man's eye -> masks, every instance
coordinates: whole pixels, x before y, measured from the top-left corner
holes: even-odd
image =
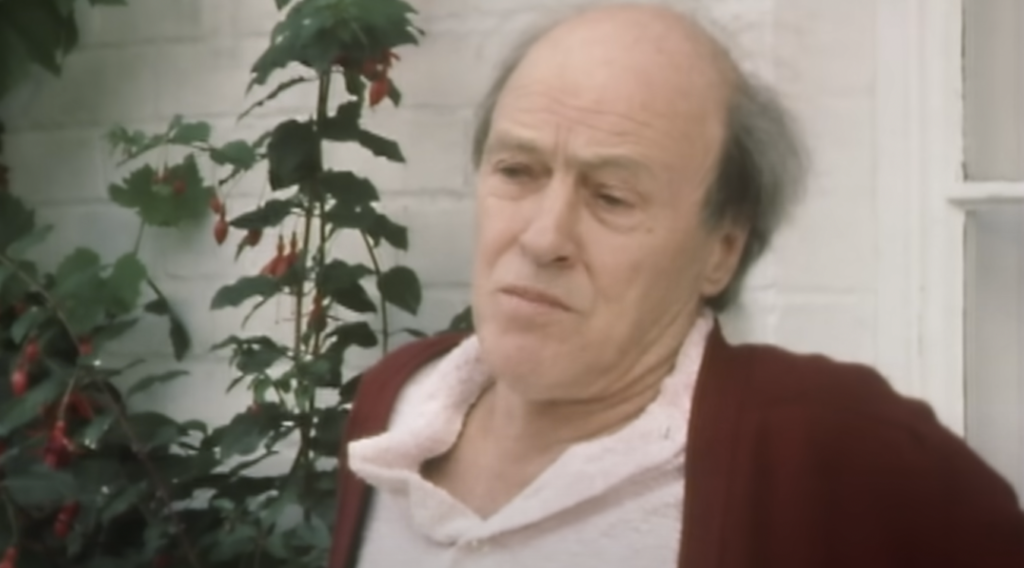
[[[524,165],[520,165],[502,165],[497,168],[498,173],[504,177],[514,180],[520,180],[529,178],[532,173],[529,167]]]
[[[631,206],[629,202],[613,194],[607,193],[600,193],[598,196],[598,200],[604,205],[613,208],[627,208]]]

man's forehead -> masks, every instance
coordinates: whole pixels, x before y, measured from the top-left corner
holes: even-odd
[[[560,110],[587,120],[598,115],[604,126],[617,130],[656,129],[665,125],[665,120],[673,116],[684,124],[708,115],[720,118],[731,97],[731,74],[711,47],[713,40],[699,31],[699,27],[677,17],[675,21],[650,30],[652,16],[661,15],[663,11],[624,11],[632,17],[624,17],[615,10],[585,14],[555,27],[530,47],[509,76],[497,98],[495,112],[516,106],[516,115],[531,111],[529,107]]]
[[[606,148],[574,148],[564,159],[575,165],[589,169],[614,169],[642,173],[650,170],[650,164],[641,156],[624,148],[604,147]],[[556,150],[553,146],[555,142],[530,133],[503,128],[495,128],[488,140],[485,149],[485,154],[496,155],[508,153],[543,159],[549,157]]]

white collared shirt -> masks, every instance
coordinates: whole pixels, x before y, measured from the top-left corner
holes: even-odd
[[[571,445],[553,464],[502,508],[485,520],[419,474],[421,463],[445,452],[456,442],[468,409],[486,386],[489,375],[480,358],[478,338],[471,336],[446,355],[420,370],[402,390],[386,433],[350,443],[349,467],[376,490],[369,509],[358,568],[452,568],[462,566],[485,568],[561,568],[583,566],[590,568],[664,568],[676,566],[682,525],[683,465],[692,395],[713,317],[705,313],[692,329],[658,395],[638,417],[616,433]]]

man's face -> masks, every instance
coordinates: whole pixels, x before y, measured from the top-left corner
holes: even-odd
[[[510,80],[497,105],[477,176],[478,223],[473,296],[474,317],[485,359],[497,377],[524,396],[539,400],[562,400],[606,396],[661,343],[677,347],[700,309],[700,297],[719,290],[741,243],[733,235],[709,230],[702,220],[702,207],[725,133],[725,85],[704,54],[692,48],[680,50],[680,40],[649,30],[611,33],[600,29],[557,32],[534,48]]]

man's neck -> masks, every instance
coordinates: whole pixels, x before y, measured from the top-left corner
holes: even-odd
[[[498,381],[482,396],[474,413],[478,413],[476,425],[495,448],[502,448],[502,453],[511,459],[558,453],[575,443],[607,435],[622,428],[637,417],[658,396],[663,379],[671,370],[676,354],[672,353],[645,369],[622,387],[599,398],[567,402],[541,402],[525,399]]]
[[[600,396],[566,401],[540,401],[526,398],[505,385],[499,376],[481,396],[466,418],[467,430],[474,430],[475,438],[487,440],[489,446],[506,458],[515,460],[558,453],[573,444],[609,434],[622,428],[641,414],[659,395],[663,381],[672,370],[681,348],[700,316],[695,312],[691,317],[669,318],[666,325],[652,328],[646,337],[637,338],[638,344],[648,346],[633,357],[624,357],[623,366],[613,370],[615,377],[592,377],[593,382],[619,386],[603,391]]]

